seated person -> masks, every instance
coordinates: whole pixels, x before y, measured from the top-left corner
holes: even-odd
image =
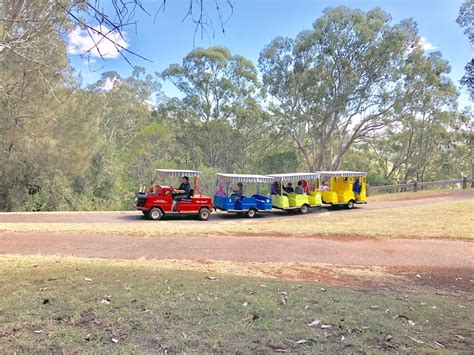
[[[283,190],[287,193],[293,193],[294,191],[294,189],[291,182],[289,182],[288,181],[287,186],[283,187]]]
[[[237,189],[233,190],[233,192],[231,196],[231,200],[232,199],[234,203],[239,200],[242,200],[244,196],[244,193],[243,186],[242,182],[238,182],[237,185]]]
[[[353,186],[353,191],[355,195],[356,200],[359,200],[360,192],[361,194],[362,185],[360,183],[359,179],[356,179],[356,180]]]
[[[271,190],[271,195],[279,196],[281,193],[281,183],[279,181],[275,181],[272,185]]]
[[[326,181],[323,181],[321,187],[320,185],[320,190],[323,191],[327,191],[329,190],[329,186],[328,186]]]
[[[161,193],[161,186],[159,184],[155,184],[153,187],[152,192],[150,193],[158,195]]]
[[[295,189],[295,193],[298,194],[304,194],[305,192],[305,191],[302,185],[303,185],[303,183],[300,179],[300,181],[298,181],[298,185]]]
[[[305,192],[305,193],[309,193],[311,189],[311,187],[309,183],[307,182],[309,181],[303,180],[302,181],[302,186]]]
[[[223,187],[222,183],[219,182],[217,186],[216,187],[215,191],[215,195],[222,196],[226,196],[226,193]]]
[[[177,201],[185,199],[189,197],[189,194],[191,190],[191,186],[189,182],[189,177],[185,176],[184,175],[181,179],[181,183],[178,188],[173,190],[173,194],[172,211],[176,211],[177,203]]]

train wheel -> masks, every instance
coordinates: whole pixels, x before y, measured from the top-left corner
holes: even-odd
[[[248,218],[252,218],[256,216],[257,212],[255,209],[251,209],[247,211],[246,215]]]
[[[305,204],[306,205],[301,206],[300,211],[303,214],[305,214],[309,212],[309,206]]]
[[[352,200],[350,200],[347,204],[347,208],[349,209],[353,209],[355,205],[354,201]]]
[[[208,208],[201,208],[199,212],[199,219],[203,221],[204,221],[208,220],[209,216],[210,216],[211,212]]]
[[[155,207],[151,209],[150,209],[147,215],[148,218],[152,220],[157,220],[161,219],[161,218],[163,214],[160,208]]]

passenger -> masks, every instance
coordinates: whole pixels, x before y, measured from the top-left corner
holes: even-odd
[[[293,193],[294,191],[294,189],[291,182],[288,182],[286,186],[282,188],[284,189],[283,190],[287,193]]]
[[[226,193],[223,187],[222,183],[219,182],[215,190],[215,195],[222,196],[226,196]]]
[[[271,195],[279,196],[281,193],[281,183],[279,181],[275,181],[272,185],[271,190]]]
[[[177,202],[184,199],[188,198],[191,190],[191,186],[189,182],[189,177],[185,176],[184,175],[181,179],[181,183],[178,188],[173,190],[173,192],[172,211],[176,211],[177,209]]]
[[[353,186],[353,191],[355,195],[356,200],[359,200],[360,195],[362,186],[361,186],[359,178],[358,180],[357,178]]]
[[[302,185],[303,185],[303,183],[300,179],[300,181],[298,181],[298,185],[295,189],[295,193],[298,194],[304,194],[305,192],[305,191]]]
[[[238,182],[237,185],[237,189],[233,190],[233,192],[231,196],[231,200],[232,199],[234,203],[239,200],[242,200],[244,196],[244,193],[243,186],[242,182]]]
[[[320,185],[320,190],[323,191],[327,191],[329,190],[329,186],[328,186],[326,181],[323,181],[321,187]]]
[[[311,189],[311,187],[309,183],[307,182],[309,181],[303,180],[302,181],[302,186],[305,192],[305,193],[309,193]]]
[[[159,184],[156,184],[153,186],[152,193],[153,194],[159,195],[161,192],[161,186]]]

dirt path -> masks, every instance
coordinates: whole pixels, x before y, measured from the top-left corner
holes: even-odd
[[[149,221],[145,220],[140,212],[134,211],[108,211],[104,212],[51,212],[29,213],[0,213],[0,223],[135,223],[140,222],[149,223]],[[452,201],[474,199],[474,188],[462,191],[456,191],[452,193],[441,192],[434,192],[431,194],[424,194],[422,198],[411,196],[403,198],[402,194],[400,199],[389,201],[380,201],[370,202],[366,205],[357,205],[356,210],[349,211],[343,208],[330,211],[333,213],[356,213],[357,211],[403,207]],[[219,223],[227,221],[231,219],[239,219],[242,217],[234,214],[220,213],[213,213],[207,223]],[[170,222],[181,223],[203,223],[194,219],[179,216],[166,219]],[[273,213],[260,214],[259,217],[263,219],[276,218],[280,216],[289,216],[285,211],[276,211]],[[320,209],[313,209],[311,213],[317,213],[326,212],[328,208],[324,207]],[[305,218],[305,216],[295,215],[291,218]]]
[[[152,238],[144,237],[77,235],[63,235],[56,233],[41,234],[9,233],[1,232],[0,254],[31,254],[128,259],[177,259],[200,260],[219,260],[249,262],[299,262],[322,263],[342,265],[383,266],[412,269],[417,268],[440,268],[459,269],[474,268],[474,243],[461,241],[392,239],[386,240],[371,239],[343,240],[310,238],[306,239],[290,238],[254,237],[250,238],[240,237],[160,237]]]
[[[40,223],[51,224],[51,232],[12,232],[0,231],[0,254],[45,255],[57,255],[102,258],[133,259],[170,259],[203,261],[210,260],[269,263],[273,262],[288,263],[298,262],[315,264],[357,266],[365,267],[378,266],[409,272],[425,270],[441,270],[458,273],[471,274],[474,269],[474,242],[446,240],[384,239],[342,236],[301,238],[268,236],[187,236],[147,237],[85,233],[74,233],[62,234],[54,231],[54,223],[87,223],[96,224],[109,223],[116,224],[127,223],[132,224],[161,223],[146,221],[141,214],[136,212],[60,212],[56,213],[24,213],[0,214],[0,223]],[[357,207],[359,211],[370,209],[378,209],[436,203],[474,198],[474,189],[447,195],[426,195],[422,198],[412,198],[375,202],[365,206]],[[168,221],[179,223],[208,223],[213,224],[241,218],[233,214],[213,215],[212,220],[208,222],[178,218]],[[264,215],[262,219],[275,218],[286,213],[280,213]],[[339,214],[359,212],[341,209],[330,212]],[[291,218],[304,220],[307,216],[296,215]]]

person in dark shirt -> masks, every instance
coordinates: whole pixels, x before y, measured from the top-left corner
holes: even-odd
[[[300,179],[300,181],[298,181],[298,185],[295,189],[295,193],[298,194],[304,194],[305,192],[305,191],[302,185],[303,185],[303,183]]]
[[[244,193],[243,186],[242,182],[238,182],[237,185],[237,189],[233,190],[233,192],[231,196],[231,200],[232,199],[234,203],[239,200],[242,200],[244,196]]]
[[[271,189],[271,195],[280,196],[281,190],[281,182],[277,181],[276,181],[272,184]]]
[[[283,188],[286,193],[293,193],[294,191],[294,189],[291,182],[288,182],[286,186],[284,187]]]
[[[184,175],[181,179],[181,183],[178,188],[173,190],[173,194],[172,211],[176,211],[177,204],[177,200],[178,201],[188,198],[191,190],[191,186],[189,182],[189,177],[185,176]]]
[[[362,186],[361,186],[359,178],[358,180],[357,178],[353,186],[353,191],[355,195],[356,200],[359,200],[359,198],[361,191]]]

